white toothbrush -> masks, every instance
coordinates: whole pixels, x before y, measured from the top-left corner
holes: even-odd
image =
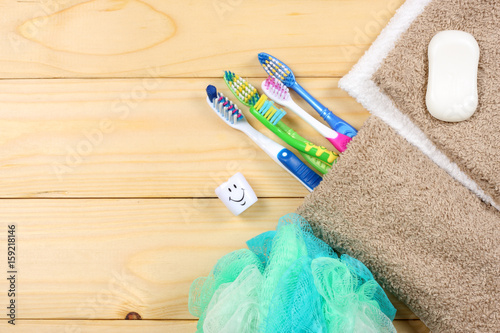
[[[219,94],[214,86],[210,85],[206,88],[207,94],[207,102],[214,112],[231,127],[245,133],[258,145],[277,163],[303,184],[310,192],[321,182],[322,178],[301,161],[298,157],[289,150],[264,135],[252,127],[247,121],[236,105],[220,93]]]
[[[340,152],[345,151],[349,142],[352,141],[350,137],[337,132],[321,123],[295,103],[291,97],[289,90],[281,81],[274,77],[269,76],[266,80],[262,82],[262,88],[265,94],[277,103],[290,109],[298,115],[305,121],[314,128],[322,135],[331,142],[334,147]]]

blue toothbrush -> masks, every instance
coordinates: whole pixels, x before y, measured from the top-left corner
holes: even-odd
[[[207,102],[214,112],[230,126],[245,133],[269,155],[274,161],[285,169],[304,185],[310,192],[321,182],[322,178],[311,169],[289,150],[272,140],[253,128],[248,122],[236,105],[223,95],[217,92],[215,86],[209,85],[206,90],[207,94]]]
[[[319,102],[301,86],[297,82],[293,73],[289,67],[276,58],[266,53],[259,53],[258,56],[259,61],[267,73],[281,81],[286,86],[294,90],[316,110],[319,114],[330,126],[334,130],[352,138],[357,134],[357,130],[352,126],[340,118],[335,115],[327,108]]]

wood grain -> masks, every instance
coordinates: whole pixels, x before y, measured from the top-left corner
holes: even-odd
[[[18,228],[19,308],[16,330],[20,332],[90,333],[109,332],[195,332],[196,322],[186,309],[189,285],[197,277],[206,275],[221,256],[244,246],[247,239],[275,227],[279,217],[295,210],[308,192],[241,133],[224,125],[205,104],[204,89],[210,83],[227,93],[220,74],[231,69],[258,86],[265,75],[257,60],[257,52],[266,51],[289,63],[302,85],[327,107],[359,129],[369,114],[337,86],[338,79],[346,73],[366,50],[404,0],[263,1],[221,0],[200,1],[148,0],[37,0],[29,1],[5,1],[0,4],[0,231],[13,222]],[[239,170],[247,177],[260,199],[256,205],[239,217],[234,217],[214,195],[214,188]],[[399,332],[429,332],[408,308],[389,295],[398,310],[394,324]],[[290,112],[284,120],[305,137],[326,147],[330,144]],[[249,121],[258,129],[277,141],[281,141],[250,117]],[[121,320],[133,310],[145,320],[135,321]],[[13,328],[4,321],[0,321],[0,332]],[[301,106],[319,118],[302,100],[296,99]],[[0,248],[5,248],[6,239],[0,232]],[[6,294],[0,292],[0,304],[6,304]],[[0,290],[6,290],[6,280],[1,279]]]
[[[324,1],[318,0],[302,1],[296,0],[268,2],[263,0],[253,1],[232,0],[188,1],[164,0],[45,0],[25,2],[3,1],[0,16],[0,76],[6,78],[101,77],[147,77],[151,68],[158,68],[157,76],[204,77],[219,77],[221,70],[245,71],[249,76],[265,76],[256,59],[257,52],[267,51],[290,64],[300,77],[340,76],[346,73],[364,52],[404,0],[368,0],[346,1],[342,0]]]
[[[244,134],[225,125],[205,102],[205,87],[211,82],[225,93],[230,94],[222,79],[141,79],[103,80],[0,80],[0,197],[215,197],[214,189],[238,171],[245,175],[259,197],[304,197],[308,192],[303,186],[279,166]],[[369,114],[365,110],[337,86],[338,79],[303,79],[303,85],[339,115],[359,128]],[[308,139],[335,150],[330,143],[297,117],[292,111],[283,120]],[[285,144],[251,116],[246,107],[242,108],[250,122],[257,128],[278,142]],[[301,105],[317,117],[316,113],[301,101]],[[252,79],[256,86],[260,84],[261,79]]]
[[[0,323],[0,330],[6,330],[10,329],[19,333],[32,333],[35,331],[38,333],[145,333],[183,333],[196,331],[196,321],[187,321],[175,320],[163,321],[141,320],[48,320],[18,320],[15,328],[3,322]]]
[[[244,248],[247,240],[261,233],[275,228],[280,217],[295,210],[301,204],[302,199],[286,199],[272,198],[260,200],[250,209],[238,217],[233,216],[218,199],[191,200],[187,199],[126,199],[106,200],[76,199],[60,200],[48,199],[0,200],[0,230],[7,230],[7,224],[16,224],[19,244],[18,265],[20,284],[18,302],[20,307],[19,318],[121,319],[129,312],[138,312],[143,319],[193,319],[187,310],[188,288],[195,278],[207,275],[220,257],[236,249]],[[398,302],[394,304],[403,311],[397,314],[398,319],[414,319],[414,315]],[[0,290],[7,290],[7,280],[0,280]],[[4,304],[7,298],[6,294],[0,294],[0,304]],[[1,238],[0,248],[6,248],[6,238]]]
[[[119,320],[107,321],[91,320],[87,321],[79,320],[19,320],[15,328],[16,332],[21,333],[32,333],[35,329],[37,333],[141,333],[145,332],[150,333],[173,333],[196,332],[197,321],[172,320],[150,321],[151,320],[131,321]],[[425,333],[430,332],[420,320],[410,320],[408,321],[395,321],[394,324],[398,333]],[[13,328],[8,326],[4,322],[0,322],[0,329]]]
[[[70,200],[24,200],[0,200],[0,230],[7,230],[7,224],[17,223],[19,251],[18,257],[19,283],[19,318],[123,319],[131,311],[139,313],[143,319],[193,319],[187,310],[188,290],[193,280],[208,273],[220,257],[234,250],[245,247],[246,241],[262,232],[274,229],[280,216],[293,212],[302,200],[298,199],[261,199],[248,211],[238,217],[233,216],[218,199],[196,200],[192,199]],[[0,293],[0,304],[7,304],[7,293]],[[0,290],[7,290],[7,280],[0,279]],[[6,248],[6,239],[1,237],[0,248]]]

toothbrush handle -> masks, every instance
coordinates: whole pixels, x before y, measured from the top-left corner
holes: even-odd
[[[337,132],[321,123],[304,110],[292,100],[290,98],[289,101],[283,105],[287,106],[321,134],[340,152],[344,152],[347,148],[347,144],[352,140],[349,136]]]
[[[247,123],[244,124],[241,124],[240,129],[244,132],[265,152],[279,165],[289,172],[293,176],[298,180],[311,192],[318,184],[323,179],[318,175],[289,150],[262,134]]]
[[[278,155],[278,159],[283,165],[291,173],[297,178],[311,191],[321,182],[322,178],[301,161],[299,158],[290,151],[285,148],[280,151]]]
[[[348,136],[338,132],[338,136],[335,138],[326,137],[326,138],[340,153],[344,152],[347,148],[348,143],[352,140],[352,138]]]
[[[301,86],[296,82],[290,87],[294,90],[307,102],[311,105],[330,126],[331,128],[340,133],[352,138],[357,134],[357,130],[349,124],[340,118],[335,115],[327,108],[318,101]]]

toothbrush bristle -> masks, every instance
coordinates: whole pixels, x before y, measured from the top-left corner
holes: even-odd
[[[225,71],[224,74],[224,78],[229,81],[232,82],[234,78],[235,74],[230,71]]]
[[[265,118],[273,125],[275,125],[286,115],[286,111],[282,109],[277,108],[274,106],[274,102],[267,100],[267,95],[262,95],[258,102],[254,105],[254,109]]]
[[[258,57],[259,61],[268,75],[272,76],[276,78],[289,87],[295,83],[295,78],[292,72],[289,67],[282,62],[276,58],[266,53],[259,53]]]
[[[239,101],[248,106],[253,106],[257,101],[260,97],[258,92],[256,88],[252,86],[249,82],[235,74],[229,71],[225,71],[224,78],[228,86],[232,93],[236,96]]]
[[[289,88],[284,85],[281,81],[274,77],[270,76],[264,81],[264,86],[267,90],[269,92],[266,92],[276,99],[283,101],[287,100],[289,97]]]
[[[234,125],[240,120],[244,119],[243,115],[236,105],[221,93],[217,93],[217,91],[215,87],[210,84],[207,88],[207,95],[216,111],[218,112],[221,117],[229,123]]]

